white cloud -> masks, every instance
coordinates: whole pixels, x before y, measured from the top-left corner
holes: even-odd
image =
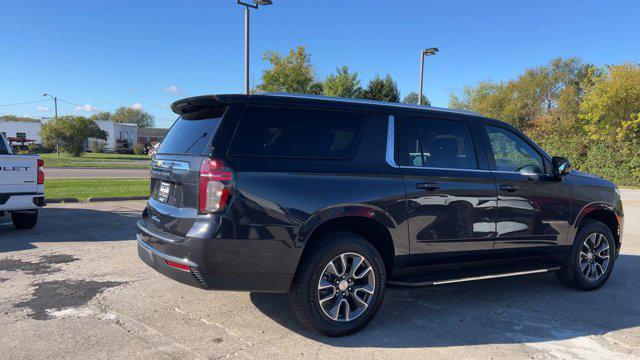
[[[137,102],[129,106],[129,108],[137,110],[142,110],[143,107],[141,103]]]
[[[163,89],[166,93],[173,94],[178,94],[182,92],[182,89],[175,85],[171,85]]]
[[[89,104],[85,104],[84,106],[76,106],[74,110],[77,112],[82,111],[92,112],[96,110],[97,110],[97,108]]]
[[[36,109],[39,112],[46,112],[50,111],[50,108],[48,107],[41,106],[37,106]]]

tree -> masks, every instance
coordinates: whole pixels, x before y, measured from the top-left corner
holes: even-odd
[[[271,64],[271,68],[263,71],[262,78],[262,83],[257,86],[258,90],[264,92],[276,92],[299,93],[305,94],[314,93],[322,93],[322,87],[317,84],[314,80],[315,75],[311,60],[311,56],[306,51],[304,46],[298,46],[297,49],[290,49],[288,56],[282,57],[279,52],[268,51],[264,53],[263,58]]]
[[[563,104],[562,111],[570,109],[568,105],[573,104],[574,114],[574,120],[576,106],[584,93],[583,84],[591,72],[592,65],[582,63],[578,58],[563,59],[554,59],[544,66],[528,69],[517,78],[506,82],[496,83],[489,81],[480,82],[474,87],[464,87],[461,97],[452,93],[449,106],[453,108],[462,109],[477,112],[485,116],[496,118],[510,123],[515,126],[525,130],[532,127],[536,119],[551,115],[554,119],[561,113],[557,112]]]
[[[412,92],[403,98],[402,103],[409,104],[418,104],[418,94],[414,92]],[[431,106],[431,105],[430,101],[425,97],[427,96],[422,95],[422,105],[427,106]]]
[[[589,86],[581,104],[580,117],[585,122],[585,126],[590,137],[595,140],[616,141],[640,141],[640,65],[634,64],[621,65],[608,67],[604,75],[599,77]]]
[[[360,81],[358,78],[358,72],[350,73],[348,66],[344,66],[336,69],[336,74],[331,74],[326,77],[323,86],[324,94],[330,96],[334,96],[346,98],[356,98],[360,97],[362,93],[362,89],[360,85]]]
[[[34,122],[40,122],[40,120],[32,118],[19,116],[8,114],[4,115],[0,115],[0,120],[5,121],[15,121]]]
[[[93,121],[85,117],[67,115],[50,121],[43,125],[40,134],[45,146],[52,148],[58,146],[64,151],[76,157],[81,155],[83,151],[85,142],[90,138],[106,140],[108,135],[105,131],[101,130]]]
[[[103,111],[105,112],[99,112],[94,114],[89,117],[90,120],[95,121],[109,121],[112,115],[110,112]]]
[[[400,95],[397,83],[393,79],[388,73],[384,78],[378,75],[373,79],[369,83],[367,87],[363,92],[362,96],[364,99],[391,102],[400,102]]]
[[[128,107],[119,107],[109,118],[109,120],[118,123],[129,123],[138,125],[138,127],[153,127],[154,123],[154,119],[152,115],[142,110]]]

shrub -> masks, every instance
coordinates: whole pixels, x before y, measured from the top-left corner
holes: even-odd
[[[90,141],[90,148],[92,152],[97,153],[102,153],[104,152],[107,145],[107,142],[103,140],[97,139],[99,140],[94,140]]]
[[[144,145],[140,143],[136,143],[133,147],[133,153],[136,155],[141,155],[146,154],[145,150]]]

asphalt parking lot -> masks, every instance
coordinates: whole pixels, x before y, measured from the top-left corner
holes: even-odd
[[[156,273],[137,258],[134,224],[144,205],[143,201],[65,204],[50,205],[42,211],[40,222],[34,230],[16,232],[5,217],[0,220],[0,267],[0,358],[16,359],[57,358],[85,359],[144,358],[168,359],[267,358],[377,359],[444,358],[471,359],[528,358],[582,358],[589,359],[640,358],[640,206],[640,195],[632,194],[625,203],[626,223],[622,252],[609,283],[599,291],[586,293],[568,289],[560,285],[553,274],[546,274],[413,289],[395,288],[389,290],[381,311],[368,328],[353,336],[335,339],[323,338],[307,331],[298,324],[289,309],[286,295],[205,291],[177,283]]]

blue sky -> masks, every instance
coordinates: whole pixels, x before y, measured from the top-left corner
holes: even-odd
[[[311,54],[318,77],[323,77],[343,64],[358,72],[364,84],[375,75],[389,73],[397,80],[403,96],[418,88],[419,49],[437,45],[441,53],[427,59],[425,91],[434,106],[446,106],[451,92],[484,79],[503,80],[514,77],[526,68],[544,64],[551,58],[577,56],[598,65],[640,61],[639,2],[635,1],[420,1],[344,0],[340,1],[274,0],[274,5],[252,12],[251,84],[257,83],[266,64],[261,58],[265,49],[285,52],[298,45],[305,45]],[[154,115],[158,126],[169,127],[175,118],[167,105],[182,97],[213,93],[237,93],[243,91],[244,31],[243,9],[232,0],[143,1],[99,0],[34,1],[22,0],[3,3],[3,22],[0,26],[0,112],[39,117],[52,115],[52,102],[44,102],[13,106],[2,105],[41,99],[42,92],[48,92],[76,105],[60,103],[59,113],[88,115],[97,110],[112,110],[119,106],[138,106]]]

